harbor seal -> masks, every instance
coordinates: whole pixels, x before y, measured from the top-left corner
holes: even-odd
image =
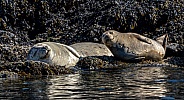
[[[109,49],[103,44],[88,42],[84,42],[73,44],[69,46],[67,45],[54,42],[41,42],[43,43],[38,43],[33,46],[29,51],[27,58],[27,60],[39,61],[47,63],[51,65],[57,65],[64,66],[67,68],[71,66],[75,66],[77,62],[78,62],[80,58],[90,56],[113,56],[113,55]]]
[[[79,54],[81,57],[94,56],[113,56],[113,55],[109,49],[103,44],[90,42],[80,42],[82,43],[77,43],[70,45],[70,46],[76,50]]]
[[[157,41],[154,40],[143,36],[135,33],[121,33],[114,30],[110,30],[105,32],[104,32],[102,36],[102,42],[110,49],[114,56],[120,59],[125,61],[144,60],[151,60],[158,61],[162,59],[164,57],[166,48],[168,35],[166,34],[156,39]]]
[[[75,66],[75,65],[78,61],[80,56],[76,50],[69,46],[62,44],[54,42],[41,42],[43,43],[38,43],[33,46],[29,51],[27,58],[27,60],[39,61],[47,63],[51,65],[56,65],[65,66],[66,68],[71,66]]]

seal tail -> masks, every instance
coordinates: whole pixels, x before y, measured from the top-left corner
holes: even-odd
[[[168,39],[168,34],[164,34],[164,35],[157,38],[156,37],[156,41],[162,45],[165,50],[166,50],[167,43]]]

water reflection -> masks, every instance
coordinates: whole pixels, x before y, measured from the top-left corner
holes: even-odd
[[[111,71],[105,72],[107,71],[95,72],[89,72],[71,75],[61,76],[50,80],[53,84],[48,89],[49,93],[48,95],[51,99],[56,98],[83,98],[81,99],[90,98],[92,99],[97,98],[102,98],[106,99],[119,98],[125,99],[125,98],[129,99],[146,98],[156,98],[165,97],[165,92],[166,94],[167,90],[165,86],[166,81],[160,81],[168,79],[166,73],[165,75],[161,67],[137,67],[135,68],[127,68],[121,71]]]
[[[159,81],[161,80],[165,80],[167,77],[167,75],[163,73],[163,71],[161,67],[142,67],[138,69],[131,72],[129,72],[124,76],[126,76],[125,78],[126,86],[129,87],[129,92],[127,96],[129,95],[133,95],[137,98],[141,98],[157,99],[161,97],[165,97],[165,92],[166,94],[167,90],[165,86],[166,81]]]
[[[27,99],[30,100],[47,99],[47,95],[45,93],[46,86],[49,84],[45,82],[45,79],[26,80],[21,80],[1,79],[0,82],[0,99],[15,99],[22,100],[20,99],[27,100]]]
[[[68,74],[66,75],[58,76],[54,77],[56,78],[50,79],[50,83],[51,81],[52,83],[53,84],[48,87],[48,92],[49,90],[48,95],[49,99],[59,99],[74,98],[80,98],[80,96],[79,92],[76,91],[82,91],[82,87],[79,85],[78,84],[80,76],[79,74]]]
[[[0,79],[0,99],[45,99],[102,99],[169,99],[180,99],[184,98],[184,72],[183,68],[165,67],[133,67],[131,68],[125,68],[121,70],[101,71],[81,72],[74,74],[68,74],[59,76],[45,77],[41,79],[37,78],[30,80],[12,80]]]

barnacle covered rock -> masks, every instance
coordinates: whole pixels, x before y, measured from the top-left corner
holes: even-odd
[[[76,67],[81,70],[91,70],[89,71],[94,70],[114,70],[121,69],[129,67],[161,67],[170,66],[174,66],[179,64],[184,66],[182,62],[182,59],[178,58],[176,58],[181,60],[175,63],[173,63],[174,59],[173,58],[169,58],[163,61],[156,62],[148,60],[147,61],[143,61],[139,63],[134,62],[133,64],[132,62],[128,63],[126,61],[126,63],[116,59],[117,58],[105,56],[90,56],[92,57],[87,57],[81,58],[75,67]],[[171,61],[173,62],[170,62]]]
[[[0,71],[0,78],[6,78],[11,79],[15,79],[19,77],[17,73],[9,71]]]
[[[130,63],[132,64],[125,63],[121,61],[120,61],[115,58],[111,56],[112,57],[108,56],[88,56],[90,57],[85,57],[81,58],[75,67],[78,67],[79,69],[86,70],[100,70],[119,69],[125,67],[129,67],[135,65],[135,63]]]
[[[27,61],[23,62],[14,62],[1,65],[0,66],[0,73],[4,73],[0,76],[3,77],[5,77],[2,75],[12,75],[13,72],[14,73],[19,76],[31,77],[37,75],[57,75],[61,74],[72,73],[72,71],[68,69],[64,69],[66,68],[63,66],[54,65],[52,66],[48,64],[42,62],[36,61]],[[10,73],[11,71],[12,73]]]
[[[182,0],[115,0],[58,0],[0,0],[0,64],[4,66],[3,70],[8,69],[12,69],[8,67],[19,66],[14,63],[20,62],[24,62],[28,51],[30,47],[34,44],[39,42],[48,41],[57,42],[69,45],[74,43],[87,41],[90,42],[96,42],[100,43],[102,33],[110,29],[116,30],[120,32],[135,32],[150,38],[155,38],[162,35],[167,33],[169,36],[169,43],[174,43],[177,45],[170,44],[166,52],[166,56],[173,58],[165,62],[171,62],[175,61],[175,63],[170,63],[178,65],[183,62],[177,62],[178,60],[177,56],[181,56],[179,61],[183,61],[182,59],[184,52],[183,46],[184,40],[184,13],[184,1]],[[114,65],[111,61],[107,63],[101,58],[94,58],[88,58],[85,63],[94,63],[93,67],[102,68],[108,65],[113,65],[121,66],[121,61]],[[46,74],[52,74],[49,70],[48,72],[43,72]],[[45,67],[43,68],[50,70],[51,66],[49,68]],[[40,68],[35,74],[39,74]],[[94,61],[94,62],[87,61],[90,59]],[[57,69],[51,69],[53,70],[58,71]],[[54,66],[57,68],[63,68]],[[34,75],[34,72],[30,73]],[[25,66],[24,64],[21,66]]]
[[[163,61],[173,66],[182,67],[184,67],[184,57],[169,57]]]
[[[83,41],[91,41],[100,42],[99,39],[102,33],[107,30],[112,29],[122,32],[136,32],[143,35],[150,37],[157,37],[166,33],[168,33],[170,37],[169,41],[179,43],[183,43],[183,25],[184,15],[183,13],[184,1],[182,0],[131,0],[133,1],[127,0],[91,0],[87,1],[81,0],[63,0],[59,1],[47,0],[37,0],[33,1],[27,0],[16,0],[12,1],[2,0],[1,3],[2,11],[0,14],[1,18],[0,24],[2,29],[16,31],[16,34],[21,34],[24,32],[28,35],[30,39],[35,40],[35,42],[48,41],[56,41],[66,44],[70,44]]]
[[[167,45],[166,53],[166,57],[176,56],[179,57],[184,57],[184,44],[173,43],[169,43],[171,44]]]

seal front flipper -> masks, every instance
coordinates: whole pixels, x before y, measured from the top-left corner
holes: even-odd
[[[140,41],[144,42],[148,44],[151,44],[152,43],[150,39],[143,36],[137,34],[133,34],[135,38],[136,38]]]
[[[119,51],[116,52],[119,53],[115,55],[119,55],[119,58],[124,60],[127,61],[135,61],[133,60],[138,61],[146,58],[143,56],[130,53],[125,52],[123,53]]]
[[[138,60],[145,59],[145,57],[141,56],[140,56],[133,59]]]
[[[130,62],[139,62],[143,60],[144,59],[146,58],[142,56],[134,56],[134,57],[127,60],[125,61]]]
[[[168,34],[164,34],[164,35],[157,38],[156,37],[156,41],[162,45],[165,50],[166,50],[167,43],[168,39]]]
[[[67,48],[65,49],[67,49],[74,55],[78,58],[80,58],[81,57],[77,51],[73,48],[70,46],[64,44],[56,43],[63,46]]]

